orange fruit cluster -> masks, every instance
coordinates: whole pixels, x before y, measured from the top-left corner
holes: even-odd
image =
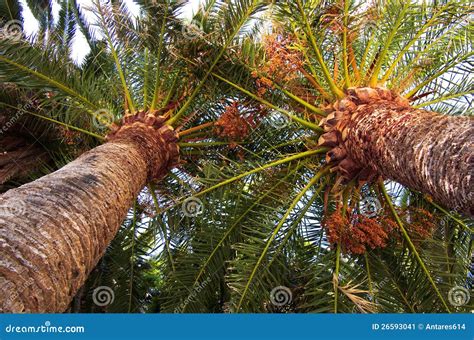
[[[327,229],[328,240],[333,244],[340,244],[344,253],[361,254],[366,252],[368,248],[373,249],[386,247],[391,231],[396,228],[396,224],[388,218],[371,218],[358,214],[353,214],[350,219],[339,212],[335,212],[324,221],[324,225]]]
[[[257,91],[259,96],[264,95],[268,90],[273,88],[273,80],[281,84],[285,84],[293,80],[298,76],[297,71],[301,69],[303,64],[303,58],[301,52],[293,46],[291,37],[284,37],[278,34],[272,34],[264,37],[264,41],[266,61],[265,64],[259,67],[260,72],[254,71],[253,70],[252,75],[256,80]]]
[[[238,106],[239,106],[239,102],[235,102],[225,108],[225,111],[217,121],[215,124],[215,131],[218,136],[233,141],[241,141],[248,135],[249,131],[249,125],[247,121],[240,114]]]

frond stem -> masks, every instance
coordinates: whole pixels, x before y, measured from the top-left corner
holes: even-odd
[[[387,192],[383,183],[379,183],[379,188],[382,193],[386,203],[387,203],[404,237],[415,257],[420,266],[430,282],[432,286],[445,308],[448,313],[452,313],[451,312],[447,304],[432,277],[428,269],[423,261],[404,226],[394,207],[394,206]]]

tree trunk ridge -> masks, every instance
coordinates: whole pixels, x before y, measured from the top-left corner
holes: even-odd
[[[0,290],[2,294],[0,301],[0,312],[61,312],[65,310],[76,293],[103,254],[116,233],[139,192],[149,180],[165,174],[176,160],[177,139],[171,127],[161,124],[157,128],[135,121],[121,127],[111,135],[110,141],[89,151],[57,171],[25,185],[7,192],[0,197]]]
[[[358,164],[367,165],[385,178],[392,179],[407,187],[430,195],[436,201],[447,207],[474,216],[473,194],[474,132],[474,120],[468,117],[461,117],[449,116],[419,109],[400,107],[393,103],[381,105],[376,103],[358,109],[357,113],[349,125],[347,140],[346,144],[351,156]]]
[[[474,177],[472,171],[474,160],[474,118],[464,116],[450,116],[420,109],[413,108],[406,99],[394,92],[383,88],[349,88],[345,98],[326,108],[330,113],[320,123],[326,132],[320,138],[318,145],[332,148],[326,155],[327,162],[333,166],[332,171],[337,171],[347,182],[355,178],[361,181],[370,181],[377,176],[396,181],[409,188],[430,195],[432,199],[448,208],[474,216],[473,183]]]

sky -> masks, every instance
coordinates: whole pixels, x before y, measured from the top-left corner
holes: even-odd
[[[72,55],[73,60],[80,63],[90,50],[85,38],[79,30],[76,30],[76,34],[73,40]],[[26,0],[20,0],[23,8],[22,14],[24,19],[23,30],[27,36],[34,34],[38,31],[39,26],[37,21],[26,4]],[[188,4],[184,6],[184,10],[180,17],[187,18],[191,18],[194,11],[196,11],[199,6],[200,0],[188,0]],[[86,19],[90,24],[93,23],[93,15],[86,8],[93,6],[93,0],[77,0],[77,2],[83,11]],[[125,5],[132,15],[137,16],[139,13],[139,6],[132,0],[124,0]],[[57,19],[60,8],[59,4],[59,0],[53,0],[53,16],[56,21]]]

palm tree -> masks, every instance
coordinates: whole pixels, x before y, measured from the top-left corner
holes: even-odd
[[[472,156],[472,138],[474,122],[471,116],[459,115],[462,111],[466,112],[473,86],[468,74],[472,55],[468,29],[469,4],[460,2],[436,2],[419,5],[408,1],[401,3],[380,1],[365,9],[358,2],[344,1],[323,2],[316,5],[312,2],[297,1],[290,4],[279,4],[278,14],[284,27],[267,49],[266,65],[250,65],[262,91],[269,86],[268,96],[280,91],[291,101],[300,104],[313,121],[317,121],[322,129],[314,131],[320,135],[319,145],[328,147],[327,157],[332,171],[338,173],[345,182],[356,180],[364,181],[379,175],[424,193],[446,207],[473,216],[470,168]],[[300,81],[287,78],[304,76]],[[244,55],[242,60],[252,60]]]
[[[469,37],[470,4],[452,1],[415,3],[410,1],[376,1],[371,7],[356,1],[308,1],[276,2],[271,35],[245,41],[230,56],[236,66],[233,73],[213,72],[213,76],[289,119],[283,133],[287,140],[274,143],[273,152],[296,157],[310,150],[320,151],[289,164],[277,164],[267,173],[254,175],[230,193],[204,192],[206,202],[211,202],[217,214],[195,218],[175,246],[178,252],[173,269],[163,265],[164,280],[160,300],[164,311],[197,312],[215,311],[228,312],[286,311],[321,312],[414,312],[469,311],[470,305],[460,306],[452,303],[452,294],[459,288],[468,291],[472,286],[472,226],[453,210],[472,215],[472,181],[471,177],[473,121],[470,115],[472,96],[472,43]],[[280,304],[277,295],[291,297]],[[172,209],[168,213],[174,217],[178,212]]]
[[[255,41],[239,39],[242,47],[229,46],[209,33],[214,24],[225,22],[225,27],[241,27],[244,23],[237,14],[246,8],[261,8],[254,2],[238,1],[243,6],[217,11],[222,17],[214,18],[213,13],[196,17],[204,33],[203,39],[187,40],[182,49],[171,49],[161,72],[165,83],[160,88],[172,91],[172,98],[180,104],[173,108],[170,123],[186,122],[186,118],[195,117],[180,136],[201,143],[180,143],[182,155],[187,154],[194,162],[165,178],[156,190],[145,191],[140,195],[151,196],[156,212],[151,217],[163,249],[151,263],[158,267],[163,280],[155,282],[159,291],[157,300],[164,311],[318,311],[341,312],[362,311],[439,311],[448,309],[448,290],[456,284],[464,285],[471,250],[470,237],[471,229],[453,212],[449,213],[428,198],[403,188],[388,189],[380,182],[362,187],[337,168],[330,172],[323,157],[333,146],[318,146],[317,139],[331,124],[327,119],[324,107],[339,100],[336,88],[343,89],[335,56],[340,54],[328,35],[320,34],[329,27],[321,27],[318,14],[327,8],[307,4],[303,6],[312,20],[308,27],[289,24],[285,31],[292,33],[294,28],[304,27],[313,34],[296,35],[300,43],[290,45],[290,51],[306,51],[303,66],[294,73],[283,67],[289,79],[271,74],[265,55],[272,58],[271,50],[263,52]],[[95,42],[89,60],[100,60],[100,67],[91,63],[78,70],[73,66],[61,75],[57,63],[38,57],[33,67],[20,67],[31,63],[34,53],[17,56],[7,53],[0,57],[3,77],[8,69],[27,73],[31,69],[40,74],[28,75],[27,87],[53,87],[56,95],[44,102],[59,101],[63,106],[46,117],[85,134],[96,143],[102,130],[96,129],[82,113],[89,108],[83,99],[98,103],[119,117],[126,108],[132,111],[128,97],[122,105],[126,87],[132,98],[143,98],[144,103],[154,102],[156,76],[149,76],[157,61],[150,51],[169,51],[153,38],[143,53],[119,48],[125,46],[139,46],[133,38],[136,33],[121,29],[116,20],[105,20],[114,27],[111,32],[120,32],[121,38],[116,40],[113,33],[108,49]],[[47,294],[50,287],[44,280],[62,276],[37,267],[33,280],[25,281],[22,276],[13,277],[17,288],[9,302],[10,310],[64,310],[74,293],[105,249],[107,241],[92,241],[86,269],[81,267],[80,277],[60,286],[74,287],[60,299],[56,308],[39,304],[25,308],[26,296]],[[104,200],[109,200],[109,206],[101,208],[106,203],[96,199],[93,205],[86,205],[78,199],[77,212],[80,219],[90,219],[99,231],[106,223],[111,239],[121,223],[117,217],[114,229],[96,214],[122,211],[124,217],[129,207],[134,206],[122,230],[132,234],[128,242],[134,246],[138,240],[135,231],[141,218],[132,197],[128,203],[116,204],[114,193],[123,193],[123,185],[136,195],[141,188],[135,189],[111,171],[105,175],[106,179],[117,177],[117,182],[102,183]],[[220,143],[209,132],[209,124],[225,111],[216,125],[218,134],[231,140],[244,133],[235,111],[247,117],[266,111],[255,102],[288,116],[295,123],[277,130],[271,119],[255,130],[238,150],[246,150],[244,162],[233,156],[231,148],[216,156],[209,147]],[[183,190],[204,201],[204,207],[212,207],[209,214],[182,214]],[[321,46],[323,60],[335,70],[334,87],[325,82],[324,70],[311,42],[314,32],[320,37],[329,37]],[[204,114],[192,115],[193,109],[213,98],[204,97],[200,103],[196,88],[208,87],[207,95],[224,93],[225,103],[217,103]],[[361,213],[359,204],[371,199],[379,203],[378,215],[368,217]],[[274,298],[283,284],[290,291],[293,303],[284,307]],[[153,9],[168,16],[169,6],[148,6],[152,18],[162,18]],[[426,223],[440,215],[445,224],[434,233],[433,223]],[[135,270],[131,270],[127,294],[132,298]],[[84,195],[96,190],[82,191],[69,182],[64,187]],[[183,75],[184,83],[195,85],[187,92],[176,79]],[[123,79],[109,79],[119,69],[127,71]],[[15,251],[10,258],[17,258],[15,254],[39,254],[26,247],[21,252]],[[80,262],[81,255],[65,253],[65,259]],[[373,43],[380,46],[387,32],[383,30]],[[49,250],[48,261],[57,266],[54,250]],[[164,99],[158,109],[173,101],[165,94],[159,96]],[[394,4],[389,11],[382,6],[382,13],[398,13]],[[57,241],[61,239],[56,228],[49,230]],[[206,159],[225,158],[218,166]],[[190,99],[181,103],[182,93],[191,93]],[[27,214],[27,222],[44,215]],[[360,57],[360,46],[354,43],[353,52]],[[5,79],[19,83],[12,72]],[[116,87],[124,79],[129,81],[129,86]],[[455,32],[449,32],[450,39],[459,42]],[[165,30],[172,41],[173,31],[165,26]],[[123,243],[118,245],[118,254],[126,250]],[[378,55],[369,48],[366,58]],[[121,311],[132,311],[129,301]],[[98,10],[99,16],[115,12]],[[129,119],[145,120],[142,114]],[[389,16],[378,20],[382,23],[391,20]],[[62,201],[75,201],[68,194]],[[114,154],[109,163],[122,157]],[[50,215],[55,226],[58,216]],[[86,294],[80,291],[75,302]],[[120,129],[117,144],[122,145]],[[129,18],[122,11],[119,19]],[[87,25],[82,23],[81,27],[87,34]],[[77,83],[82,78],[87,87]],[[459,93],[452,89],[452,99]],[[97,267],[100,276],[105,271]],[[283,59],[285,65],[295,66]],[[439,253],[447,255],[440,260]],[[168,22],[174,27],[175,19]],[[465,65],[454,62],[462,69]],[[13,285],[5,283],[7,290]]]
[[[228,119],[217,120],[221,112],[216,110],[208,112],[201,106],[213,97],[221,99],[220,108],[225,110],[229,102],[235,102],[238,96],[228,99],[209,82],[211,72],[221,66],[220,61],[230,45],[244,35],[251,19],[263,6],[260,1],[241,1],[226,8],[212,1],[204,5],[198,16],[204,33],[217,25],[222,25],[220,34],[206,35],[205,39],[194,39],[177,16],[182,5],[180,1],[143,3],[143,14],[135,21],[120,2],[111,5],[96,1],[92,10],[95,15],[100,37],[95,38],[74,1],[62,1],[58,27],[50,18],[48,6],[39,14],[45,23],[36,40],[5,39],[1,41],[0,76],[3,82],[38,92],[39,106],[54,105],[55,109],[42,115],[23,108],[25,112],[85,135],[81,144],[100,144],[53,173],[9,191],[1,197],[2,264],[0,285],[8,298],[2,300],[0,310],[12,312],[43,312],[64,311],[107,248],[139,193],[147,183],[156,182],[166,176],[179,160],[178,137],[183,141],[184,154],[206,156],[208,147],[230,145],[221,138],[236,139]],[[77,66],[70,59],[70,43],[76,27],[81,29],[92,50],[82,66]],[[183,55],[200,62],[200,69],[190,68]],[[191,163],[181,171],[185,175],[196,166]],[[197,97],[204,88],[212,95]],[[150,184],[149,193],[154,196],[155,184]],[[186,143],[186,139],[192,141],[200,143]],[[212,129],[216,123],[217,133]]]

